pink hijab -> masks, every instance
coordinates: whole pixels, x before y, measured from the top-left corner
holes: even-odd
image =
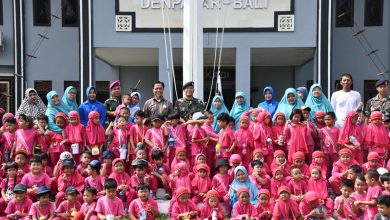
[[[295,217],[296,219],[299,215],[299,208],[297,202],[290,197],[285,201],[281,200],[283,199],[278,199],[277,201],[277,205],[278,209],[281,214],[281,216],[280,217],[284,219],[290,219],[290,214],[293,214]],[[281,192],[288,192],[291,196],[291,194],[287,186],[281,186],[278,191],[278,195],[280,195]]]
[[[106,138],[105,131],[103,127],[100,123],[96,124],[92,122],[93,118],[100,117],[100,115],[99,113],[95,111],[91,111],[88,116],[89,119],[88,122],[86,129],[86,133],[88,138],[88,143],[91,145],[100,145],[105,143],[106,142]]]
[[[122,173],[118,173],[114,167],[116,163],[122,163],[125,170],[125,166],[124,161],[119,158],[117,158],[113,160],[112,165],[112,172],[110,176],[108,177],[115,179],[117,182],[118,186],[123,184],[130,185],[130,177],[125,171],[124,169]]]
[[[235,132],[235,136],[237,140],[237,144],[240,148],[243,144],[252,143],[253,141],[253,135],[248,125],[248,128],[242,128],[241,123],[239,125],[239,129]],[[242,121],[243,120],[247,120],[249,123],[249,117],[245,116],[243,116],[240,118],[240,122]]]
[[[305,217],[307,215],[313,210],[312,205],[315,204],[316,206],[319,205],[319,197],[316,192],[312,191],[308,191],[305,195],[301,202],[299,206],[300,210]]]
[[[373,121],[373,120],[378,119],[382,119],[382,113],[378,111],[375,111],[371,113],[370,119],[370,123],[367,128],[365,139],[365,143],[370,146],[380,147],[385,148],[390,146],[389,141],[389,133],[386,129],[383,122],[380,123],[380,125],[376,125]]]
[[[309,179],[307,183],[307,190],[309,191],[313,191],[317,192],[317,194],[321,199],[325,199],[328,198],[327,182],[326,179],[320,177],[319,179],[315,180],[312,178]],[[312,167],[311,169],[315,168],[319,170],[321,170],[320,167]]]
[[[175,164],[175,169],[179,170],[180,173],[176,180],[176,186],[184,186],[189,189],[191,189],[192,188],[191,181],[188,175],[189,173],[188,167],[186,163],[182,162]]]
[[[77,122],[78,121],[76,125],[73,125],[70,123],[67,125],[66,130],[68,140],[73,143],[79,143],[83,141],[83,137],[82,136],[84,129],[85,129],[83,125],[81,124],[79,115],[77,111],[70,111],[68,114],[69,118],[77,118]]]
[[[346,119],[344,124],[340,132],[338,143],[341,145],[343,145],[350,142],[349,138],[350,136],[354,136],[359,143],[362,143],[363,139],[363,135],[361,131],[361,127],[360,126],[356,124],[352,124],[352,118],[358,115],[358,113],[354,111],[353,111],[346,113]]]
[[[211,190],[209,191],[208,191],[204,200],[204,203],[201,209],[201,218],[207,218],[211,217],[212,213],[216,207],[217,210],[218,208],[217,214],[218,219],[222,219],[223,217],[222,210],[223,210],[218,198],[217,203],[215,207],[211,207],[209,203],[209,199],[213,197],[219,198],[219,193],[215,190]]]
[[[208,191],[208,187],[211,186],[211,180],[209,176],[210,170],[209,166],[206,164],[201,164],[197,165],[197,171],[202,170],[202,169],[206,171],[206,176],[203,178],[199,176],[198,171],[196,174],[193,180],[191,185],[195,186],[196,188],[196,185],[200,192],[206,192]]]

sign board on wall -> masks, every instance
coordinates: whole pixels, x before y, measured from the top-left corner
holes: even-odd
[[[294,0],[198,0],[203,2],[203,23],[205,31],[214,30],[218,27],[224,26],[226,31],[294,31]],[[183,6],[184,0],[116,0],[116,11],[117,31],[160,31],[164,28],[163,13],[165,18],[165,27],[168,27],[168,19],[169,21],[169,27],[175,30],[181,30],[183,27]]]

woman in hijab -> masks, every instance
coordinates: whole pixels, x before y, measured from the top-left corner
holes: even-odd
[[[35,121],[40,115],[45,114],[46,108],[46,106],[38,95],[36,90],[32,88],[28,88],[25,93],[25,97],[22,103],[17,111],[16,116],[17,118],[20,114],[24,114],[30,116],[31,116]]]
[[[235,125],[234,130],[237,130],[239,126],[239,121],[243,113],[247,110],[249,110],[249,108],[247,105],[246,101],[246,97],[245,93],[240,91],[241,92],[237,92],[235,96],[235,100],[232,108],[229,115],[235,119]]]
[[[265,101],[260,103],[259,103],[258,107],[262,108],[270,113],[273,118],[274,113],[275,115],[276,110],[278,107],[279,102],[275,101],[274,98],[274,89],[271,86],[265,87],[263,91],[263,96],[265,97]]]
[[[66,111],[66,114],[71,111],[78,111],[78,105],[76,101],[77,90],[76,87],[72,86],[68,86],[70,87],[67,87],[61,99],[63,105]]]
[[[95,87],[91,86],[86,89],[87,100],[79,106],[79,109],[78,109],[80,117],[81,123],[85,126],[87,126],[88,120],[88,116],[91,111],[95,111],[99,113],[100,115],[100,123],[103,127],[105,125],[106,117],[106,111],[104,106],[101,102],[97,101],[96,96],[97,92]]]
[[[129,107],[130,109],[130,113],[131,113],[130,117],[134,117],[135,112],[136,112],[141,109],[139,105],[139,104],[141,101],[141,94],[138,92],[132,92],[130,96],[131,96],[131,103]]]
[[[246,168],[243,166],[237,166],[234,170],[234,179],[230,187],[229,193],[230,197],[230,203],[232,208],[234,206],[232,205],[238,201],[238,197],[237,192],[242,188],[247,188],[249,192],[250,200],[251,204],[256,205],[258,202],[258,188],[250,181]]]
[[[310,89],[305,105],[310,108],[311,108],[310,116],[310,120],[313,121],[315,113],[319,111],[322,111],[326,113],[329,112],[334,112],[333,108],[330,103],[326,96],[323,94],[321,85],[317,84],[313,84]]]
[[[225,113],[230,113],[225,105],[224,100],[222,96],[215,96],[212,101],[211,108],[210,106],[210,111],[213,113],[214,119],[213,125],[212,125],[216,133],[218,134],[220,130],[220,128],[218,125],[218,123],[217,118],[219,114],[224,112]]]
[[[298,95],[304,103],[305,102],[306,102],[307,97],[308,95],[308,91],[306,87],[298,87],[296,90]]]
[[[286,119],[290,119],[290,115],[293,109],[298,109],[303,105],[304,105],[303,101],[299,98],[297,93],[295,89],[293,88],[288,88],[285,92],[284,96],[282,98],[279,103],[276,113],[281,112],[285,114]],[[275,122],[275,117],[273,119]]]
[[[60,100],[58,93],[55,91],[50,91],[47,95],[48,105],[45,113],[49,120],[48,123],[48,129],[57,133],[61,133],[62,131],[62,129],[56,125],[54,119],[56,115],[56,114],[61,113],[59,112],[65,113],[66,111]]]

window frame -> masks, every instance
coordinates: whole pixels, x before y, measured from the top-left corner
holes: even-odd
[[[80,1],[76,0],[75,0],[76,6],[75,10],[76,20],[75,24],[69,24],[65,23],[64,15],[65,13],[64,7],[66,2],[69,1],[73,1],[71,0],[61,0],[61,13],[62,27],[79,27],[80,19],[79,13],[80,7],[81,6],[77,3]],[[80,3],[81,5],[81,2]]]
[[[41,26],[45,27],[51,26],[51,1],[49,0],[43,0],[47,2],[49,11],[49,14],[47,15],[48,23],[44,24],[45,23],[38,23],[37,20],[37,16],[36,18],[37,12],[37,8],[39,3],[42,3],[42,0],[33,0],[33,25],[36,26]]]
[[[3,17],[4,15],[3,6],[3,2],[4,1],[0,0],[0,25],[4,25]]]
[[[372,27],[379,26],[383,26],[383,11],[384,1],[382,0],[365,0],[364,11],[364,26]],[[379,1],[380,3],[380,7],[379,5],[380,10],[379,14],[380,18],[379,17],[380,22],[377,24],[371,23],[373,24],[367,24],[369,23],[368,14],[368,6],[370,1]]]
[[[354,5],[354,0],[336,0],[335,9],[335,27],[341,28],[346,27],[353,27],[354,25],[354,9],[355,3]],[[346,11],[339,8],[344,7],[348,4],[350,4],[351,8],[350,13],[343,16],[350,16],[351,21],[350,22],[349,24],[340,24],[340,21],[342,18],[337,17],[341,14],[346,12],[344,12],[338,13],[341,11]],[[341,5],[342,4],[344,5]]]

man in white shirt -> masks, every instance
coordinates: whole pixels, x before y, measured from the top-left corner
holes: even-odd
[[[363,105],[361,101],[361,96],[359,92],[352,90],[351,91],[352,81],[353,83],[351,74],[346,73],[341,76],[341,80],[340,83],[342,86],[342,90],[337,91],[332,94],[331,100],[331,104],[335,112],[337,120],[336,121],[335,125],[340,128],[343,126],[347,112],[351,111],[355,111],[362,107]]]

